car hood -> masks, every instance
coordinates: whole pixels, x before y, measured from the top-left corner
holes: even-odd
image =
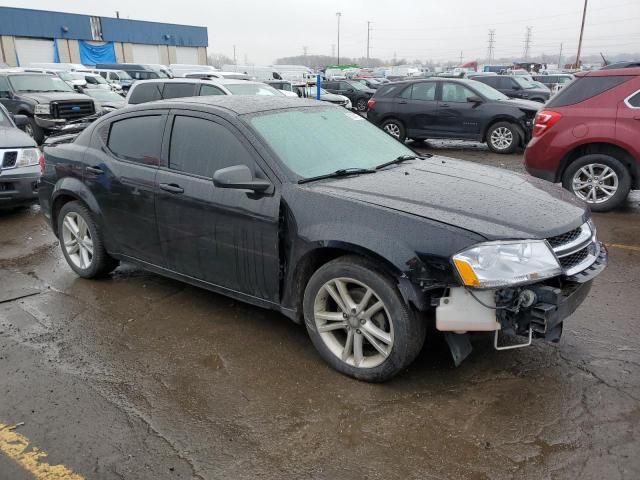
[[[481,235],[489,240],[534,238],[541,239],[561,234],[577,227],[586,221],[590,215],[588,209],[575,197],[558,186],[532,177],[514,173],[501,169],[443,157],[434,157],[389,167],[376,173],[308,183],[301,188],[310,188],[317,192],[341,197],[440,222],[464,229]]]
[[[100,104],[104,107],[110,107],[118,109],[123,108],[127,105],[123,98],[123,101],[116,101],[110,102],[112,101],[104,102],[100,102]]]
[[[321,98],[319,98],[323,101],[335,102],[340,101],[344,101],[348,100],[348,98],[344,96],[336,94],[328,93],[324,94],[321,94]]]
[[[37,147],[36,142],[28,135],[18,128],[0,126],[0,149],[26,147]]]
[[[505,101],[512,105],[516,106],[519,108],[532,111],[538,111],[542,109],[543,105],[542,103],[530,100],[520,99],[510,99]]]
[[[93,100],[89,96],[81,94],[70,92],[44,92],[40,93],[35,92],[31,93],[20,93],[19,96],[29,98],[39,103],[45,104],[54,101]]]

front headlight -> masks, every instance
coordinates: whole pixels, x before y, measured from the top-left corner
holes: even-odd
[[[34,113],[36,114],[40,114],[49,115],[50,113],[50,105],[48,104],[36,104],[34,109]]]
[[[34,148],[25,148],[20,150],[19,150],[17,159],[16,163],[16,167],[24,167],[29,166],[38,165],[39,161],[39,157],[40,153],[38,149]]]
[[[553,277],[561,274],[562,270],[554,254],[544,240],[527,240],[523,241],[490,242],[477,245],[453,256],[453,262],[462,281],[465,286],[479,288],[495,288],[530,283]]]

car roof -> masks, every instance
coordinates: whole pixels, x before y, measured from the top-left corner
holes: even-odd
[[[17,74],[20,75],[41,76],[43,75],[48,76],[52,76],[51,74],[44,72],[39,72],[20,70],[0,70],[0,75],[13,75]],[[33,67],[36,68],[38,67]]]
[[[596,70],[584,72],[579,72],[575,73],[575,77],[587,77],[585,76],[593,77],[616,76],[640,76],[640,67],[627,67],[629,68],[606,69],[600,70]]]
[[[161,107],[168,108],[190,108],[201,106],[205,111],[210,107],[221,108],[237,115],[242,115],[262,112],[274,110],[327,107],[328,103],[305,99],[282,96],[256,96],[234,95],[216,95],[214,96],[207,96],[180,98],[171,99],[139,104],[127,107],[127,111],[142,110]]]
[[[178,78],[166,79],[150,79],[136,82],[133,86],[151,83],[192,83],[197,84],[204,83],[221,85],[234,84],[264,84],[264,82],[250,81],[238,79],[228,79],[212,78],[210,79],[179,77]]]

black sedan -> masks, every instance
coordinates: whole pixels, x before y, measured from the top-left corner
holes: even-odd
[[[279,312],[304,325],[320,355],[336,370],[359,379],[379,382],[390,378],[410,364],[422,348],[429,321],[445,334],[457,364],[472,350],[465,332],[490,331],[498,339],[498,330],[524,336],[523,347],[535,337],[558,341],[564,319],[578,307],[607,261],[605,248],[597,241],[587,208],[569,193],[547,182],[447,158],[414,156],[412,151],[356,114],[325,103],[301,99],[219,96],[157,102],[126,108],[101,117],[71,143],[46,148],[40,200],[70,267],[81,277],[92,278],[110,273],[123,260],[155,272]]]
[[[401,141],[408,138],[416,140],[437,139],[459,139],[486,142],[491,150],[497,153],[512,153],[519,147],[524,147],[530,139],[534,118],[541,105],[536,102],[524,100],[513,100],[494,89],[478,81],[446,78],[433,78],[425,80],[416,80],[392,83],[379,87],[369,104],[367,119]]]
[[[28,125],[29,121],[26,116],[10,114],[3,105],[0,105],[0,209],[9,207],[11,208],[37,202],[37,185],[40,174],[39,160],[40,154],[35,141],[28,135],[17,127]]]

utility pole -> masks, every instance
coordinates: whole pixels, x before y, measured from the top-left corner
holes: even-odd
[[[308,53],[308,46],[303,46],[303,56],[306,57]]]
[[[562,70],[562,59],[563,43],[561,43],[560,46],[560,50],[558,58],[558,69],[561,70]]]
[[[526,27],[526,33],[524,51],[524,60],[527,60],[529,56],[531,44],[532,31],[532,27],[527,26],[529,27]]]
[[[366,54],[367,62],[367,67],[371,66],[370,65],[370,37],[371,27],[370,29],[371,22],[367,20],[367,50]]]
[[[459,65],[460,67],[463,63],[463,51],[461,51],[460,54],[460,61]]]
[[[337,60],[338,66],[340,63],[340,28],[341,12],[337,12],[336,14],[337,20]]]
[[[575,66],[576,70],[580,65],[581,47],[582,48],[583,35],[587,9],[588,0],[584,0],[584,6],[581,26],[579,40]]]
[[[495,36],[495,29],[490,29],[489,32],[489,38],[488,55],[488,59],[489,63],[493,63],[494,56]]]
[[[237,65],[236,54],[236,45],[233,45],[233,59],[234,65]]]

